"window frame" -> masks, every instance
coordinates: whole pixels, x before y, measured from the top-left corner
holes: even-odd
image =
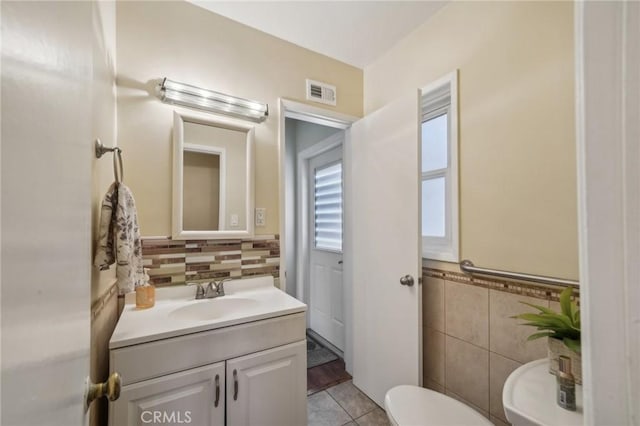
[[[422,257],[426,259],[453,262],[459,262],[459,186],[458,151],[458,69],[448,74],[421,89],[420,94],[420,159],[422,159],[422,123],[447,113],[447,167],[422,173],[422,163],[420,163],[420,192],[421,196],[420,207],[420,218],[421,224],[423,207],[422,196],[422,185],[424,181],[442,177],[445,178],[445,237],[421,236],[422,242]],[[430,105],[426,105],[427,112],[424,112],[425,102],[430,97],[434,97]],[[449,102],[445,102],[441,99],[448,93]]]

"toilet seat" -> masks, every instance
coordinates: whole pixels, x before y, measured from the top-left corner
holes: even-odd
[[[393,388],[387,392],[384,403],[389,420],[396,426],[489,426],[493,425],[488,419],[470,407],[450,397],[435,391],[415,386],[401,385]]]

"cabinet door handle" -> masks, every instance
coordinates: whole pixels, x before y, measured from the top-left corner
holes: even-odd
[[[220,379],[218,374],[216,374],[215,379],[215,384],[216,388],[215,393],[215,398],[214,407],[218,407],[219,403],[220,393]]]
[[[238,393],[238,383],[237,374],[237,370],[234,369],[233,373],[234,383],[234,401],[238,400],[237,399]]]

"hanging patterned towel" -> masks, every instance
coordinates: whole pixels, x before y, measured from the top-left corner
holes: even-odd
[[[118,194],[117,187],[117,183],[114,182],[109,188],[103,200],[100,214],[99,235],[98,247],[94,259],[94,265],[102,271],[110,269],[110,265],[115,264],[115,251],[113,246],[114,240],[116,217],[114,213],[117,208]]]
[[[99,240],[99,245],[93,264],[101,270],[109,269],[111,264],[116,263],[116,275],[120,295],[132,291],[138,286],[144,284],[141,243],[134,198],[130,189],[121,183],[114,183],[108,190],[103,202],[101,212]]]

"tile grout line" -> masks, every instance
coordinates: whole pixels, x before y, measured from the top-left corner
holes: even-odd
[[[343,407],[338,400],[333,397],[329,391],[329,389],[339,385],[335,385],[328,388],[326,389],[327,393],[327,395],[336,402],[337,405],[338,403],[338,407],[342,408],[342,410],[348,415],[352,422],[354,422],[356,421],[351,414],[350,415],[346,408]],[[350,422],[345,423],[346,424]]]
[[[333,387],[337,386],[340,384],[333,386],[330,388],[326,389],[328,395],[343,409],[352,420],[353,421],[355,421],[360,418],[372,412],[377,408],[379,408],[379,406],[372,401],[374,405],[374,407],[370,410],[365,412],[361,415],[359,417],[355,418],[347,411],[345,407],[342,406],[338,400],[334,398],[328,390],[332,388]],[[369,399],[367,396],[363,394],[367,399]],[[358,389],[358,392],[362,392]]]
[[[341,409],[348,415],[351,420],[351,421],[355,421],[355,420],[349,413],[331,394],[331,393],[327,391],[332,388],[329,388],[325,389],[325,391],[334,402],[336,402]],[[347,423],[349,423],[348,421]]]
[[[476,348],[486,351],[491,352],[490,349],[482,346],[480,346],[472,342],[470,342],[459,337],[445,333],[442,333],[446,335],[444,336],[450,337],[455,339],[473,346]]]

